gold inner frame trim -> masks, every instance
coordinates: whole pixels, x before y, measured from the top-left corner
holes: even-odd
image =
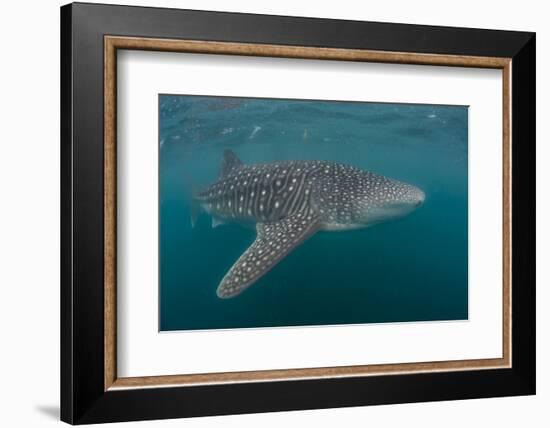
[[[148,38],[105,36],[104,41],[104,390],[152,387],[188,386],[209,384],[296,380],[318,378],[332,378],[415,373],[506,368],[511,367],[511,272],[511,189],[512,181],[511,148],[511,58],[430,54],[297,46]],[[502,326],[503,342],[502,358],[425,362],[270,370],[119,378],[117,374],[116,267],[116,190],[117,186],[116,155],[116,127],[117,49],[273,57],[407,64],[486,68],[501,69],[503,86],[503,258],[503,319]]]

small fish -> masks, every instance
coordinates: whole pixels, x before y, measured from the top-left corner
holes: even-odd
[[[251,139],[253,139],[258,132],[262,129],[261,126],[255,126],[253,129],[253,130],[248,138]]]

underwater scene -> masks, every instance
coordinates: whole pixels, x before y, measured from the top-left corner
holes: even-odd
[[[159,331],[461,320],[468,320],[468,106],[202,96],[160,94],[159,105]]]

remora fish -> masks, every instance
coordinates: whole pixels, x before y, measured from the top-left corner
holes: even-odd
[[[225,150],[218,181],[193,197],[204,210],[212,216],[214,225],[227,222],[256,224],[257,238],[231,268],[222,280],[217,290],[218,298],[229,298],[238,295],[271,269],[297,246],[318,231],[342,231],[363,228],[384,221],[406,215],[421,205],[425,198],[424,192],[417,187],[347,165],[325,161],[291,161],[246,165],[231,150]]]

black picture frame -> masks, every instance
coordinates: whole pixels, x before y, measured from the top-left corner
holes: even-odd
[[[76,3],[61,7],[61,420],[76,424],[337,407],[535,394],[535,33],[306,18]],[[136,389],[104,391],[104,149],[104,35],[358,49],[436,54],[503,57],[512,59],[512,243],[512,364],[511,368],[354,377]]]

